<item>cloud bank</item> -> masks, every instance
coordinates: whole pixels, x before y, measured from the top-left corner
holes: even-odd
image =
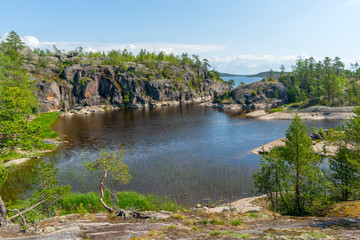
[[[54,44],[59,50],[70,51],[81,46],[84,50],[89,52],[104,51],[106,52],[112,50],[126,49],[136,54],[142,49],[145,49],[151,52],[158,52],[163,51],[167,53],[182,54],[180,53],[196,54],[200,55],[200,58],[204,58],[205,55],[213,68],[220,72],[239,74],[255,74],[263,71],[267,71],[271,68],[275,71],[279,71],[281,65],[284,65],[287,72],[292,70],[291,66],[295,64],[297,57],[306,58],[311,57],[304,53],[297,55],[280,56],[268,55],[259,56],[251,55],[241,55],[230,57],[220,57],[216,55],[220,52],[223,55],[226,50],[226,46],[216,45],[183,44],[179,43],[163,43],[159,42],[151,43],[96,43],[74,42],[60,42],[40,41],[36,36],[24,36],[22,39],[26,45],[32,48],[48,49],[52,49]],[[360,62],[360,57],[349,59],[342,59],[347,66],[350,66],[350,63]],[[5,39],[8,34],[4,34],[0,39]],[[360,0],[354,0],[348,2],[360,2]],[[324,58],[314,57],[318,61]]]
[[[226,72],[240,74],[253,74],[258,73],[262,71],[268,71],[271,67],[275,71],[280,71],[280,66],[284,64],[286,71],[290,71],[292,66],[295,62],[297,58],[305,58],[310,57],[305,54],[301,54],[297,56],[289,55],[291,56],[281,56],[279,57],[271,55],[258,56],[250,55],[242,55],[234,57],[228,57],[222,58],[215,56],[208,58],[210,62],[215,69],[221,72],[225,71]]]
[[[57,48],[61,50],[68,51],[74,50],[77,47],[83,47],[85,51],[102,51],[106,52],[112,50],[126,49],[134,53],[138,53],[141,49],[145,49],[151,52],[158,52],[163,51],[167,53],[182,54],[180,53],[187,52],[195,54],[207,53],[217,51],[221,51],[225,49],[225,46],[217,45],[204,45],[190,44],[168,43],[157,42],[153,43],[130,43],[126,44],[108,43],[95,43],[73,42],[53,42],[39,41],[36,37],[32,36],[26,36],[22,37],[23,41],[31,48],[52,49],[53,45],[56,45]]]

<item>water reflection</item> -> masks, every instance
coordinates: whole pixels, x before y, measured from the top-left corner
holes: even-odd
[[[35,176],[34,170],[37,166],[39,161],[38,159],[33,159],[20,166],[11,167],[9,168],[8,177],[6,182],[0,190],[0,194],[5,202],[13,202],[20,198],[26,198],[28,191],[31,187],[32,180]]]
[[[263,121],[245,118],[237,113],[225,112],[220,110],[207,108],[194,104],[155,109],[123,110],[80,116],[63,117],[53,126],[67,142],[44,159],[56,162],[59,169],[59,175],[61,183],[71,185],[74,192],[98,191],[99,173],[92,175],[86,172],[82,166],[83,162],[96,159],[99,155],[99,150],[105,148],[114,150],[123,147],[127,151],[125,161],[129,166],[133,179],[130,184],[122,186],[110,181],[109,188],[117,190],[132,190],[142,193],[151,193],[163,196],[166,195],[183,203],[195,203],[208,198],[215,200],[224,199],[229,201],[233,198],[245,197],[251,195],[252,183],[252,174],[256,170],[258,162],[258,156],[250,154],[251,149],[284,136],[290,121]],[[307,126],[325,127],[336,126],[340,121],[306,121]]]

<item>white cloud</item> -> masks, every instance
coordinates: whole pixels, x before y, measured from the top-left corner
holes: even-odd
[[[291,70],[291,67],[295,62],[298,57],[305,58],[310,57],[305,54],[301,54],[297,56],[292,55],[286,56],[281,56],[279,57],[271,55],[258,56],[250,55],[242,55],[234,57],[228,57],[222,58],[215,56],[208,58],[212,66],[217,70],[221,72],[224,72],[240,74],[252,74],[260,72],[269,70],[271,68],[276,71],[279,71],[281,65],[283,64],[287,70]]]
[[[34,48],[38,48],[40,44],[39,40],[35,37],[31,36],[26,36],[21,39],[25,42],[25,44]]]
[[[295,64],[297,57],[306,58],[310,57],[306,54],[280,56],[268,55],[258,56],[247,54],[249,55],[241,55],[233,57],[220,57],[216,56],[217,52],[222,52],[223,55],[226,49],[227,50],[225,46],[217,45],[182,44],[180,43],[163,43],[159,42],[153,43],[95,43],[73,42],[57,42],[41,41],[33,36],[25,36],[21,38],[30,48],[52,49],[54,43],[58,49],[68,51],[74,50],[77,47],[81,46],[87,52],[105,51],[106,52],[112,50],[127,49],[135,54],[139,52],[141,49],[145,49],[151,52],[158,52],[163,51],[166,53],[172,53],[176,54],[187,53],[190,55],[197,54],[201,57],[215,55],[211,57],[207,57],[212,67],[221,72],[240,74],[254,74],[263,71],[267,71],[271,68],[276,71],[279,71],[281,65],[284,65],[287,71],[291,71],[291,66]],[[348,68],[351,63],[360,62],[360,57],[342,59]],[[8,34],[3,34],[0,39],[5,39]],[[320,57],[314,57],[316,61],[324,59]],[[360,0],[352,0],[352,5],[356,2],[360,2]]]
[[[55,44],[58,49],[67,51],[74,50],[75,48],[80,46],[84,48],[84,50],[99,51],[106,51],[122,49],[127,49],[132,52],[137,53],[140,49],[144,49],[151,50],[157,52],[163,51],[167,53],[182,54],[180,53],[186,52],[192,54],[196,54],[212,52],[222,50],[226,48],[224,46],[214,45],[204,45],[190,44],[168,43],[157,42],[153,43],[95,43],[73,42],[47,42],[39,41],[36,37],[32,36],[23,36],[23,40],[30,48],[52,49],[52,46]]]
[[[360,0],[350,0],[346,2],[345,5],[348,6],[360,6]]]

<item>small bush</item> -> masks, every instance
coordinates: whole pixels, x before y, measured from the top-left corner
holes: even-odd
[[[250,238],[253,236],[250,234],[242,234],[241,237],[243,239]]]
[[[58,137],[58,133],[51,128],[54,123],[56,122],[57,118],[60,114],[59,112],[50,112],[48,113],[43,113],[38,116],[30,122],[30,126],[35,127],[39,127],[41,130],[41,134],[38,136],[41,138],[45,138],[43,139],[50,138],[54,138]]]
[[[120,208],[129,209],[136,209],[140,211],[161,211],[159,210],[171,211],[175,212],[181,209],[181,207],[174,202],[167,198],[161,198],[157,196],[151,195],[144,195],[134,192],[129,191],[131,192],[124,191],[126,192],[119,192],[116,197],[120,200],[116,203]]]
[[[253,91],[251,94],[253,95],[251,96],[257,96],[257,91]]]
[[[270,113],[281,112],[286,110],[283,108],[272,108],[270,111]]]
[[[61,211],[61,214],[67,215],[65,214],[79,213],[83,215],[87,213],[96,213],[105,210],[99,201],[99,195],[93,192],[82,194],[84,193],[71,193],[64,197],[59,201],[59,207]]]
[[[216,219],[211,219],[209,222],[214,225],[224,225],[224,222],[222,220]]]
[[[222,233],[219,231],[211,231],[209,232],[210,236],[218,236]]]
[[[242,225],[242,221],[238,219],[235,219],[233,220],[229,223],[233,226],[238,226]]]
[[[207,219],[203,219],[199,221],[201,223],[205,225],[206,225],[208,224],[208,220]]]
[[[172,218],[179,219],[179,220],[183,220],[185,218],[183,216],[179,214],[174,214],[176,215],[172,215]]]
[[[258,218],[258,214],[254,213],[250,213],[249,216],[250,217],[254,218]]]

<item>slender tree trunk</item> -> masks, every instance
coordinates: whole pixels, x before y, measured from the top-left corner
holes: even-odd
[[[7,211],[4,203],[0,195],[0,227],[7,225],[6,224],[6,216],[8,212]]]
[[[300,200],[300,175],[299,166],[297,166],[296,169],[296,191],[295,195],[296,193],[295,199],[296,197],[296,205],[298,209],[298,213],[300,217],[302,214]]]
[[[105,209],[109,211],[110,213],[115,212],[115,209],[112,208],[108,206],[107,205],[103,200],[104,196],[104,189],[103,191],[104,186],[104,182],[107,176],[107,171],[109,170],[105,170],[103,179],[102,180],[100,184],[100,190],[101,196],[99,200],[102,205],[103,205]]]

